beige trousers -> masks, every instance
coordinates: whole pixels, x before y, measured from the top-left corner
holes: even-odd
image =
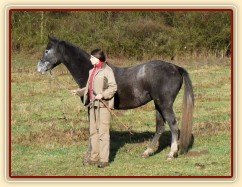
[[[100,107],[99,110],[97,107],[93,107],[89,109],[89,113],[90,127],[89,126],[90,132],[90,147],[91,149],[90,154],[90,158],[92,161],[109,162],[110,142],[110,135],[109,131],[110,127],[110,121],[111,115],[109,111],[105,108]]]

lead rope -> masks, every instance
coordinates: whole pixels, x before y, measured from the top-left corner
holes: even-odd
[[[53,80],[57,83],[59,88],[62,89],[63,89],[69,92],[69,90],[65,87],[61,85],[57,80],[56,82],[56,79],[53,75],[51,70],[48,72],[50,72],[50,76],[52,80]]]
[[[133,135],[132,131],[131,133],[131,128],[124,124],[118,116],[108,107],[102,99],[100,100],[112,115],[116,117],[116,118],[120,123],[121,124],[129,131],[130,135],[130,142],[131,140],[131,135]],[[60,88],[65,90],[69,92],[69,90],[61,85],[60,84],[58,81],[55,81],[56,80],[53,75],[50,69],[49,73],[50,71],[50,76],[52,80],[53,80],[57,83]],[[68,120],[67,119],[64,112],[63,113],[64,117],[62,119]],[[64,110],[64,102],[63,104],[63,112]],[[63,102],[63,98],[61,101]],[[93,94],[96,95],[96,93]]]
[[[120,123],[121,124],[129,131],[130,135],[133,135],[132,131],[131,133],[131,128],[124,124],[120,118],[113,112],[111,108],[110,109],[108,105],[107,107],[107,105],[101,98],[100,100],[110,113],[115,117],[116,117],[116,118]],[[93,93],[96,97],[97,94],[97,92],[96,94],[94,90]]]
[[[56,83],[59,88],[60,89],[65,90],[69,92],[69,90],[65,87],[61,85],[57,80],[56,82],[56,79],[53,74],[51,70],[48,72],[50,72],[50,76],[51,80],[52,80]],[[65,99],[61,99],[62,105],[62,111],[63,117],[58,118],[60,119],[64,119],[66,122],[67,120],[65,109],[65,106],[64,108],[65,104],[63,101]]]
[[[131,133],[131,128],[124,124],[118,116],[110,109],[102,99],[99,100],[103,103],[103,104],[113,116],[117,117],[116,118],[120,123],[121,124],[129,131],[130,135],[133,135],[132,131]]]

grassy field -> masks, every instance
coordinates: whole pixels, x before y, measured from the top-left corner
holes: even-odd
[[[26,56],[13,54],[12,58],[11,73],[11,157],[11,176],[18,176],[231,176],[231,170],[231,71],[229,59],[205,59],[196,60],[192,58],[174,62],[186,68],[189,72],[193,83],[195,95],[195,107],[193,133],[195,140],[192,148],[187,155],[181,155],[176,159],[169,161],[165,160],[169,147],[170,134],[168,127],[161,138],[155,154],[147,159],[142,159],[141,154],[146,148],[155,132],[155,114],[153,102],[137,109],[124,111],[115,111],[127,125],[131,127],[134,133],[133,137],[113,118],[111,125],[111,144],[110,167],[99,169],[95,166],[82,166],[82,158],[87,150],[88,136],[87,110],[83,106],[78,97],[72,96],[68,90],[75,89],[77,85],[63,65],[58,66],[53,72],[55,78],[51,79],[49,74],[41,75],[36,72],[37,58],[30,59]],[[181,120],[181,108],[183,92],[182,88],[174,105],[177,118]],[[127,60],[127,64],[138,64]],[[56,80],[63,85],[56,84]],[[118,61],[113,63],[120,65]]]

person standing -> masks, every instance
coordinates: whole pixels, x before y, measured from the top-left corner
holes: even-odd
[[[106,58],[103,51],[100,49],[96,49],[91,52],[91,56],[90,60],[94,67],[93,69],[89,71],[89,76],[86,87],[85,89],[81,89],[81,91],[75,90],[71,91],[75,95],[79,95],[84,93],[84,106],[88,106],[89,124],[89,128],[90,136],[89,141],[90,147],[89,154],[82,164],[86,165],[90,165],[97,164],[99,168],[103,168],[109,165],[110,141],[110,134],[109,132],[111,115],[109,111],[105,106],[106,104],[110,109],[114,109],[114,95],[117,90],[117,86],[114,75],[113,71],[106,63]]]

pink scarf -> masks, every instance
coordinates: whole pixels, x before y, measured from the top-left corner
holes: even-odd
[[[101,69],[103,65],[104,62],[102,62],[100,61],[99,63],[95,65],[91,75],[90,77],[89,84],[89,93],[90,101],[92,101],[93,97],[92,99],[93,91],[93,86],[94,76],[96,75],[97,71]]]

